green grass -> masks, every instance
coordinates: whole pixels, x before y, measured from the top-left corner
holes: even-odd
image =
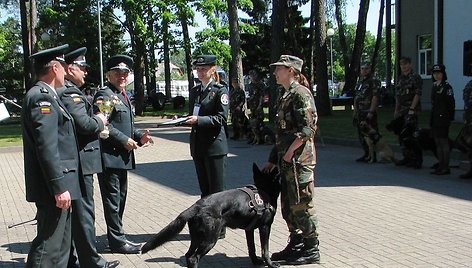
[[[357,134],[356,129],[352,123],[352,111],[340,110],[334,110],[331,116],[320,116],[319,120],[319,124],[320,133],[323,138],[331,138],[349,140],[357,143]],[[21,127],[19,122],[19,118],[14,118],[7,124],[0,124],[0,147],[22,146],[21,133]],[[390,132],[385,129],[385,125],[393,119],[393,108],[389,107],[383,107],[378,109],[379,130],[387,143],[397,144],[397,138]],[[180,109],[173,109],[172,104],[167,104],[165,109],[161,111],[152,111],[151,107],[147,107],[144,115],[154,117],[163,117],[167,118],[176,115],[182,116],[187,114],[187,107]],[[449,137],[453,139],[457,136],[462,126],[462,122],[453,122],[450,129]],[[420,115],[420,127],[429,128],[429,111],[423,111]],[[267,114],[267,109],[264,110]]]
[[[21,125],[19,119],[20,118],[12,118],[9,122],[5,123],[0,123],[0,147],[5,147],[20,146],[22,145],[21,130]]]
[[[330,138],[343,139],[357,141],[357,129],[353,126],[352,119],[352,111],[340,110],[334,110],[331,116],[320,116],[318,124],[322,138]],[[389,123],[393,118],[393,107],[382,107],[378,109],[378,119],[379,131],[387,143],[395,144],[398,143],[397,137],[392,133],[385,129],[385,125]],[[429,128],[430,111],[422,111],[419,116],[419,127],[425,128]],[[450,130],[449,137],[453,139],[457,136],[463,125],[461,122],[452,122]]]

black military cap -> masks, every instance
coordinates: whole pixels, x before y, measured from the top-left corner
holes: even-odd
[[[133,59],[130,57],[126,55],[116,55],[109,58],[106,64],[107,70],[118,70],[128,72],[130,72],[133,65]]]
[[[217,57],[214,55],[201,55],[197,57],[196,58],[194,62],[192,63],[197,66],[212,65],[216,65]]]
[[[89,67],[89,66],[86,62],[85,55],[87,51],[87,49],[86,47],[82,47],[68,53],[64,56],[65,62],[68,64],[76,64],[83,67]]]
[[[433,64],[432,71],[433,72],[440,72],[444,73],[445,71],[445,66],[441,64],[435,64],[434,66]]]
[[[47,49],[38,52],[30,56],[34,61],[34,65],[37,66],[43,66],[50,62],[51,61],[55,60],[61,62],[65,62],[64,56],[65,52],[69,47],[69,46],[70,45],[66,44],[64,45]]]

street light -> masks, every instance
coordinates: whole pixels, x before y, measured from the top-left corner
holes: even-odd
[[[100,0],[97,0],[97,4],[98,22],[98,29],[99,47],[99,54],[100,60],[99,58],[100,68],[100,84],[102,88],[104,86],[103,71],[103,65],[102,46],[101,27],[100,8]]]
[[[335,31],[333,28],[329,28],[328,30],[327,28],[327,35],[330,39],[330,56],[331,74],[331,79],[332,83],[331,84],[331,88],[333,96],[335,95],[334,83],[334,79],[333,62],[333,55],[332,36],[334,35]]]

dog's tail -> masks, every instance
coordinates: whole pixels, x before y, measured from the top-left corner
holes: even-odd
[[[160,246],[169,241],[174,237],[181,232],[185,225],[188,221],[196,212],[195,205],[182,212],[182,213],[174,220],[142,246],[141,251],[143,253],[145,253]]]

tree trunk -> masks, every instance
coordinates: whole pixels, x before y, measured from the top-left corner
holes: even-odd
[[[232,58],[231,57],[230,72],[230,78],[228,82],[231,86],[232,81],[238,81],[239,88],[244,89],[243,72],[242,66],[241,47],[241,43],[239,31],[238,19],[238,15],[237,0],[227,0],[228,8],[229,25],[230,35],[230,42]]]
[[[326,29],[325,4],[325,0],[313,0],[313,7],[315,11],[315,40],[316,48],[315,46],[316,72],[316,83],[317,81],[316,100],[317,110],[319,115],[331,115],[331,108],[328,90],[328,86],[327,59],[326,36]]]
[[[169,25],[167,20],[163,18],[163,24],[162,28],[163,34],[163,41],[164,65],[165,87],[165,91],[166,99],[171,99],[171,80],[170,65],[170,61],[169,40]]]
[[[187,73],[188,87],[189,91],[194,86],[194,82],[192,72],[192,65],[191,46],[191,42],[189,34],[188,23],[188,19],[187,10],[184,8],[180,8],[179,12],[180,14],[180,21],[182,26],[183,44],[185,52],[186,69]]]
[[[148,32],[152,34],[153,36],[150,41],[148,52],[148,57],[146,57],[147,61],[147,72],[146,87],[148,98],[154,94],[156,87],[156,59],[155,55],[156,41],[156,37],[154,37],[154,20],[150,18],[154,16],[152,7],[153,6],[149,5],[148,10]]]
[[[374,75],[375,69],[378,57],[382,39],[383,21],[385,6],[385,0],[380,0],[380,4],[379,15],[378,25],[376,41],[374,50],[373,55],[371,61],[371,69]]]
[[[309,58],[307,59],[308,71],[308,76],[309,82],[311,86],[310,90],[313,90],[315,83],[315,72],[316,74],[315,67],[315,52],[316,48],[315,37],[316,33],[315,28],[315,15],[316,9],[315,1],[311,0],[310,19],[310,44]]]
[[[140,38],[136,38],[135,43],[134,50],[136,54],[134,61],[135,61],[134,66],[134,81],[135,103],[135,115],[143,115],[144,109],[144,57],[146,54],[146,47],[144,41]]]
[[[283,39],[284,29],[284,24],[286,15],[287,5],[287,1],[283,0],[272,0],[272,14],[271,19],[272,23],[271,36],[271,52],[270,56],[271,62],[276,62],[279,58],[284,47]],[[269,120],[273,121],[276,112],[275,107],[278,95],[278,91],[277,90],[278,86],[274,77],[271,72],[270,84],[269,99]]]
[[[342,11],[343,9],[342,4],[342,0],[335,0],[335,12],[336,20],[338,25],[338,29],[339,39],[341,51],[345,73],[345,81],[347,80],[347,76],[348,72],[350,59],[345,34],[344,24],[344,20],[342,16]]]
[[[20,1],[20,6],[21,26],[22,36],[23,58],[23,84],[26,91],[32,86],[32,68],[30,59],[31,51],[31,42],[28,19],[28,9],[26,5],[26,1]]]
[[[370,0],[361,0],[359,9],[359,13],[355,39],[350,64],[346,78],[344,91],[349,95],[353,95],[359,72],[359,67],[364,43],[366,28],[367,15],[369,7]]]

